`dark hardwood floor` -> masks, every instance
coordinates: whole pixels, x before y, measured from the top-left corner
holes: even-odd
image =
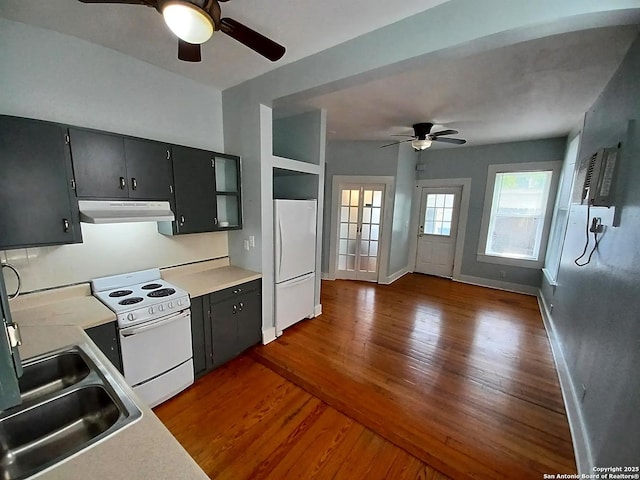
[[[277,374],[244,355],[200,379],[191,388],[153,410],[210,478],[235,480],[284,479],[402,479],[447,480],[446,477],[414,457]]]
[[[572,445],[554,363],[535,298],[452,282],[412,273],[389,286],[347,281],[322,282],[323,315],[288,328],[277,341],[258,347],[203,378],[185,392],[155,409],[156,413],[211,478],[253,479],[258,478],[402,478],[443,479],[442,471],[451,478],[514,479],[541,479],[544,473],[576,473]]]

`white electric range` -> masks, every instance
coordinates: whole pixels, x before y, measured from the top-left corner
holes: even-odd
[[[94,295],[117,315],[123,369],[125,380],[142,399],[152,408],[188,387],[194,380],[190,314],[190,300],[187,292],[161,279],[159,268],[155,268],[131,273],[98,278],[91,281],[92,291]]]

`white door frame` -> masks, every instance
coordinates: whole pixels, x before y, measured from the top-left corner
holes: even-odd
[[[385,185],[385,190],[383,198],[382,226],[380,240],[378,262],[378,272],[377,282],[379,283],[381,278],[386,278],[388,274],[388,262],[392,220],[393,206],[395,198],[395,177],[391,176],[366,176],[334,175],[332,181],[332,201],[331,206],[330,229],[329,280],[335,280],[338,260],[337,253],[338,222],[339,184],[381,184]]]
[[[461,268],[470,198],[471,178],[455,178],[453,179],[437,179],[419,180],[416,184],[414,190],[412,205],[411,235],[409,256],[410,262],[409,264],[411,272],[415,271],[417,247],[418,235],[420,220],[420,205],[422,188],[455,187],[461,187],[462,193],[457,228],[457,235],[455,249],[453,271],[452,279],[456,280],[460,279],[461,273]]]

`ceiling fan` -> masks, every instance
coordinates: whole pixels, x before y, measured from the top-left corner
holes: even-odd
[[[94,3],[133,4],[142,5],[154,8],[162,14],[168,27],[178,38],[178,58],[183,61],[194,62],[201,62],[201,44],[207,41],[215,31],[221,31],[263,56],[272,61],[278,61],[285,53],[285,47],[231,18],[221,18],[221,10],[219,2],[225,2],[229,0],[78,0],[83,3]]]
[[[430,133],[434,125],[435,124],[426,122],[422,123],[417,123],[413,125],[414,135],[392,135],[395,136],[407,136],[412,138],[395,142],[381,146],[380,148],[382,148],[410,141],[415,151],[420,151],[430,147],[433,141],[461,145],[466,143],[466,140],[454,138],[439,138],[447,135],[458,134],[459,132],[451,129],[443,130],[438,132]]]

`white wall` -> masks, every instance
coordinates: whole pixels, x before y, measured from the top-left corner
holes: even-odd
[[[66,35],[0,18],[0,114],[4,114],[41,119],[224,152],[222,126],[222,96],[219,90],[192,81],[109,49]],[[22,273],[26,291],[85,281],[94,277],[156,266],[166,266],[228,255],[227,233],[213,233],[167,238],[157,233],[155,223],[111,226],[83,225],[84,244],[16,250],[0,253],[0,260],[13,262]],[[11,285],[10,273],[4,273]]]

